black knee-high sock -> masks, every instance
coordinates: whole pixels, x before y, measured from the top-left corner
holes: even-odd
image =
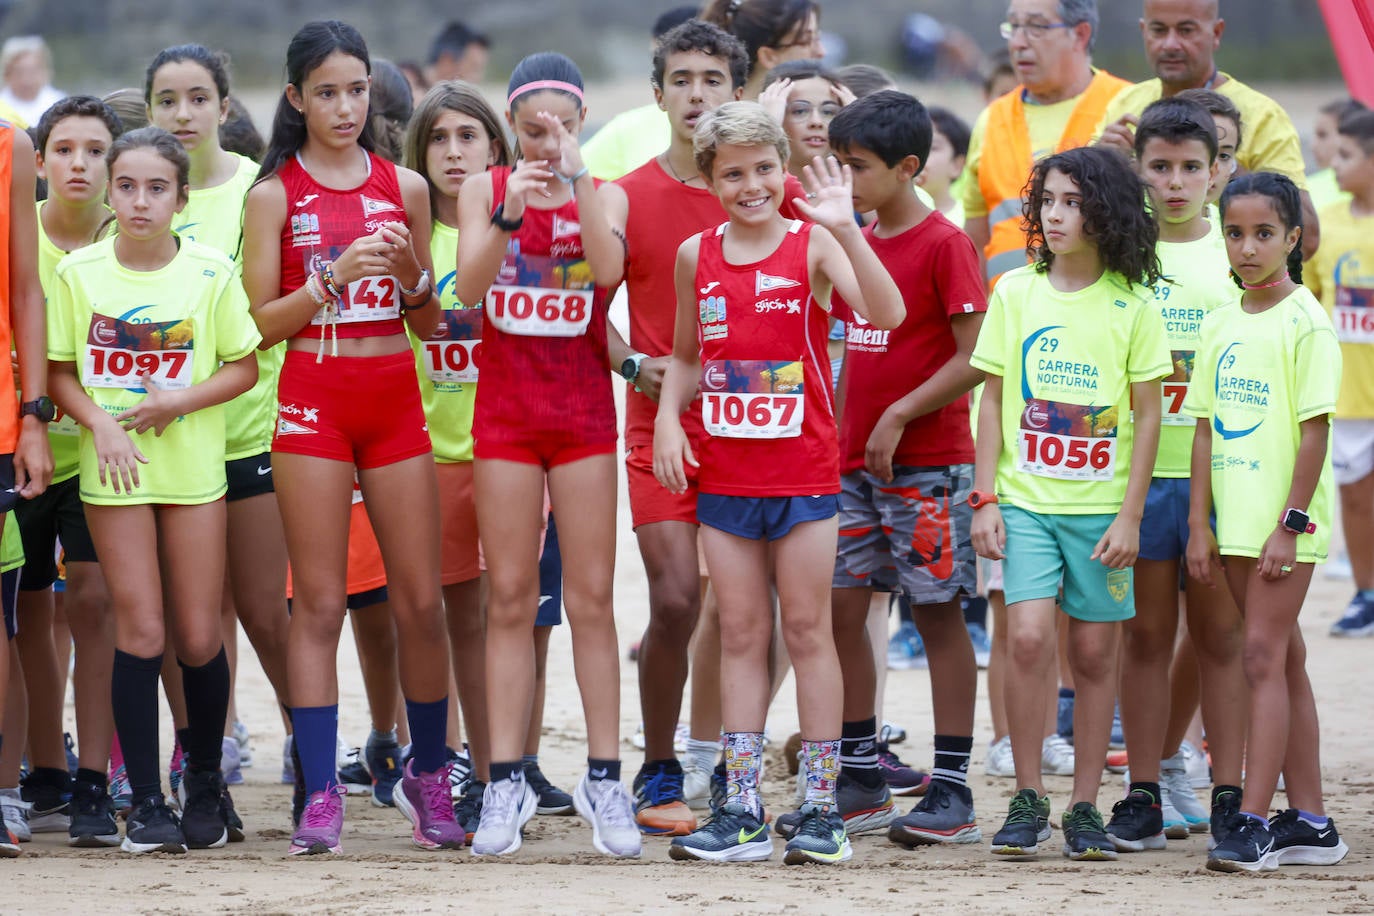
[[[183,751],[187,754],[190,766],[202,771],[212,771],[220,769],[223,733],[227,715],[230,691],[230,675],[226,652],[222,647],[218,654],[203,666],[194,667],[178,661],[183,673],[184,692],[187,706],[189,740],[183,740]]]
[[[132,803],[135,808],[149,797],[161,793],[158,755],[158,716],[157,693],[162,661],[162,654],[149,658],[142,658],[115,649],[111,688],[112,709],[118,737],[132,791]]]

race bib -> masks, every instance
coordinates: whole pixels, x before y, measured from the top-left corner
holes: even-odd
[[[1346,343],[1367,344],[1374,343],[1374,301],[1374,290],[1356,287],[1338,286],[1336,291],[1333,320],[1339,341]]]
[[[1115,472],[1117,430],[1115,406],[1102,408],[1035,399],[1027,402],[1018,433],[1018,470],[1037,476],[1065,480],[1092,481],[1111,481]]]
[[[460,382],[476,382],[479,376],[478,363],[481,351],[481,341],[484,322],[484,311],[480,308],[444,309],[442,318],[435,332],[422,344],[423,360],[426,377],[433,382],[449,383]]]
[[[485,298],[487,320],[504,333],[521,336],[570,338],[584,335],[589,325],[594,289],[571,290],[521,286],[493,285]]]
[[[332,321],[337,324],[346,324],[397,319],[401,313],[401,304],[398,280],[390,276],[365,277],[348,284],[343,291],[344,295],[337,304],[337,315]],[[325,324],[324,309],[320,309],[311,320],[312,326]]]
[[[804,399],[803,366],[802,361],[731,360],[712,360],[704,363],[701,384],[704,422],[707,433],[716,437],[754,439],[794,438],[801,435],[805,408]]]
[[[163,322],[132,322],[96,314],[91,319],[82,376],[83,386],[94,388],[118,388],[141,391],[146,389],[144,377],[149,375],[156,387],[168,390],[184,389],[191,386],[194,350],[193,322],[190,318]]]
[[[1162,426],[1195,426],[1196,420],[1184,413],[1182,409],[1187,395],[1194,364],[1195,352],[1191,350],[1185,351],[1176,350],[1171,352],[1173,373],[1162,381]]]

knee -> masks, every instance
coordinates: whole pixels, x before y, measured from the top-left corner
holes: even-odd
[[[1242,664],[1246,678],[1252,684],[1272,678],[1284,670],[1285,658],[1264,640],[1251,638],[1246,640],[1242,654]]]
[[[1172,655],[1175,638],[1175,632],[1171,630],[1166,633],[1162,628],[1134,622],[1124,628],[1123,639],[1126,655],[1129,659],[1141,662],[1162,662],[1166,664]]]
[[[812,656],[828,647],[834,652],[833,636],[828,630],[822,633],[821,628],[810,623],[806,624],[783,621],[782,634],[788,652],[795,662]]]
[[[654,639],[667,641],[673,644],[686,645],[695,629],[700,612],[700,601],[696,583],[692,582],[687,589],[668,585],[650,589],[652,597],[648,629]]]
[[[141,658],[149,658],[164,653],[166,628],[160,614],[147,613],[143,614],[124,614],[116,622],[117,646],[120,650]]]
[[[1015,668],[1031,671],[1039,671],[1051,661],[1054,645],[1054,632],[1044,633],[1033,630],[1025,630],[1009,634],[1007,642],[1007,650],[1010,662]]]
[[[311,641],[338,640],[346,613],[346,596],[341,592],[336,596],[326,596],[322,599],[306,599],[298,593],[294,599],[289,624],[290,634],[297,639],[304,638]]]

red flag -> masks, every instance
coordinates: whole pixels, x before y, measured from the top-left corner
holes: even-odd
[[[1374,0],[1320,0],[1330,38],[1348,90],[1353,97],[1374,108]]]

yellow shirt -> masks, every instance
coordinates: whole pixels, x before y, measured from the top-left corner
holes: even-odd
[[[1339,188],[1333,168],[1326,168],[1309,174],[1307,177],[1309,194],[1312,198],[1313,206],[1319,213],[1325,208],[1335,203],[1347,203],[1350,199],[1350,195]]]
[[[1241,144],[1236,160],[1248,171],[1268,170],[1287,175],[1301,189],[1307,189],[1305,167],[1300,140],[1291,118],[1276,101],[1222,72],[1226,79],[1214,90],[1230,99],[1241,113]],[[1114,98],[1094,133],[1099,137],[1105,128],[1127,113],[1139,116],[1150,103],[1162,97],[1162,85],[1160,79],[1151,79],[1127,88]]]
[[[1075,96],[1049,105],[1039,105],[1028,102],[1024,107],[1034,162],[1054,152],[1066,128],[1080,97]],[[987,216],[988,210],[978,179],[978,174],[986,130],[987,108],[974,121],[962,183],[962,200],[965,220]]]
[[[439,327],[429,340],[421,341],[410,335],[416,359],[420,393],[436,461],[442,463],[473,461],[472,421],[477,385],[477,362],[485,313],[480,302],[466,308],[454,294],[457,230],[435,219],[431,239],[431,252],[437,278],[435,287],[443,310]]]
[[[1374,419],[1374,234],[1374,216],[1355,217],[1348,203],[1336,203],[1322,210],[1319,215],[1322,231],[1320,248],[1303,269],[1304,283],[1321,302],[1334,325],[1344,364],[1343,377],[1335,414],[1342,419]]]
[[[672,139],[671,126],[667,114],[654,103],[620,113],[600,128],[582,148],[583,162],[595,178],[610,181],[626,175],[668,148]]]

